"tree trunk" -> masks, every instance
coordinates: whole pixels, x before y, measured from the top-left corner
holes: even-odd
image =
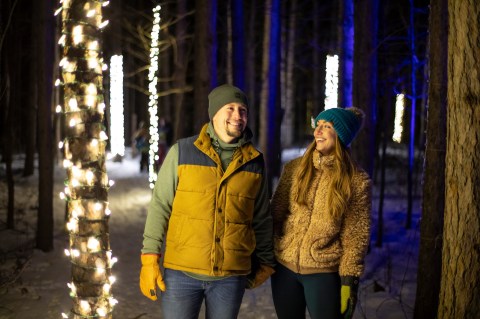
[[[368,172],[370,176],[373,176],[374,161],[376,150],[375,144],[376,116],[376,85],[377,63],[376,47],[377,29],[377,14],[378,4],[377,0],[360,0],[355,2],[354,8],[355,40],[354,46],[353,105],[363,110],[366,116],[365,121],[365,125],[356,140],[352,145],[352,152],[357,162]]]
[[[64,150],[67,175],[65,194],[68,204],[68,221],[67,226],[70,236],[70,248],[67,252],[71,259],[72,271],[71,295],[73,300],[72,318],[77,319],[92,317],[103,319],[111,319],[113,308],[116,302],[111,295],[111,286],[114,280],[112,276],[111,267],[115,261],[110,250],[108,194],[109,183],[105,165],[106,158],[105,154],[108,137],[104,130],[104,117],[103,74],[100,62],[103,58],[101,42],[102,3],[83,0],[63,1],[62,21],[64,62],[62,66],[63,89],[65,103],[64,108],[66,120]],[[92,17],[87,17],[84,12],[88,2],[95,13]],[[85,56],[91,57],[90,63],[85,63]]]
[[[417,287],[414,312],[414,319],[436,319],[436,312],[431,310],[438,309],[441,276],[442,248],[442,238],[445,203],[445,166],[446,130],[447,77],[448,15],[447,0],[432,2],[430,6],[429,41],[429,89],[426,140],[423,181],[422,217],[420,227],[420,245],[417,276]]]
[[[3,28],[0,33],[0,58],[0,103],[2,113],[1,116],[2,120],[1,125],[1,138],[3,143],[2,152],[2,159],[5,163],[6,169],[7,197],[7,229],[15,229],[15,194],[14,175],[12,165],[14,150],[14,144],[13,140],[14,130],[14,115],[13,108],[14,102],[13,98],[14,78],[15,71],[13,68],[16,63],[17,52],[13,46],[15,42],[14,36],[15,24],[8,17],[16,13],[16,8],[17,2],[11,3],[3,2],[0,4],[2,19],[8,22],[2,25]]]
[[[269,84],[270,86],[269,79],[270,57],[269,52],[270,46],[271,14],[272,0],[265,0],[264,23],[263,42],[262,55],[261,90],[260,99],[259,122],[259,147],[262,152],[267,152],[268,134],[268,100],[270,91]]]
[[[177,47],[177,52],[174,56],[174,61],[173,86],[178,89],[186,87],[187,57],[187,41],[186,37],[187,33],[187,22],[185,18],[187,12],[186,5],[186,0],[179,0],[176,5],[177,9],[177,16],[182,17],[175,26],[175,35]],[[184,121],[183,115],[185,110],[184,99],[184,93],[180,94],[175,94],[173,105],[175,111],[174,133],[173,141],[177,140],[179,137],[183,137]]]
[[[260,103],[257,103],[256,75],[256,65],[255,61],[257,60],[256,50],[249,50],[251,49],[245,51],[245,76],[246,80],[245,87],[245,93],[247,94],[250,104],[257,106]],[[255,29],[256,24],[257,8],[255,0],[249,0],[249,14],[247,14],[246,37],[246,47],[251,48],[255,47],[255,36],[258,31]],[[259,107],[253,107],[249,109],[248,120],[248,125],[254,133],[254,142],[258,141],[259,136],[258,129],[258,121]]]
[[[245,52],[244,27],[243,0],[232,0],[231,8],[232,24],[232,46],[233,50],[232,54],[233,84],[243,90],[245,90]]]
[[[37,67],[37,63],[38,57],[32,52],[36,52],[38,40],[37,33],[39,27],[37,23],[31,23],[31,32],[29,38],[29,43],[31,47],[29,63],[29,72],[28,76],[30,80],[26,83],[28,91],[28,97],[25,106],[25,123],[29,123],[25,127],[25,156],[23,176],[29,176],[33,175],[35,166],[36,136],[37,106],[37,101],[38,83],[37,76],[38,72]],[[29,18],[33,21],[37,20],[38,12],[32,12]]]
[[[217,85],[217,78],[216,67],[212,67],[216,64],[216,22],[217,5],[216,1],[204,0],[199,0],[196,2],[195,21],[195,33],[194,46],[195,57],[194,88],[194,111],[193,128],[195,132],[199,132],[201,128],[208,120],[208,101],[207,97],[211,89]]]
[[[480,248],[480,179],[480,142],[479,138],[480,124],[480,89],[479,82],[480,66],[478,53],[480,49],[479,27],[480,7],[475,0],[462,1],[448,0],[449,23],[448,44],[447,143],[446,150],[445,196],[446,200],[444,222],[442,262],[442,278],[439,301],[438,318],[478,318],[480,311],[480,264],[479,260]]]
[[[352,106],[352,92],[353,70],[354,48],[354,0],[343,0],[340,4],[341,10],[341,29],[339,33],[341,39],[339,45],[341,49],[339,71],[339,106],[346,107]]]
[[[2,50],[8,52],[7,54],[2,54],[2,77],[1,90],[5,92],[1,98],[1,102],[3,112],[2,116],[3,118],[2,129],[3,149],[2,158],[5,163],[6,167],[7,197],[7,229],[14,229],[15,225],[15,213],[14,206],[15,196],[14,179],[12,165],[12,139],[11,135],[12,129],[11,110],[10,94],[11,90],[10,77],[10,52],[12,51]]]
[[[280,131],[279,93],[278,95],[279,85],[280,31],[280,0],[267,0],[267,4],[265,8],[265,27],[264,31],[262,83],[261,108],[260,117],[260,148],[264,153],[270,181],[269,185],[271,188],[273,179],[279,176],[281,163],[279,135]]]
[[[52,79],[54,55],[54,46],[53,42],[54,34],[53,7],[51,2],[46,2],[40,1],[35,3],[37,7],[36,14],[39,19],[38,30],[36,55],[38,68],[38,129],[39,151],[39,205],[37,225],[36,246],[43,251],[47,252],[53,250],[53,154],[54,150],[53,145],[52,108]]]
[[[289,21],[284,24],[286,28],[284,32],[285,46],[283,51],[285,52],[282,65],[285,65],[283,73],[284,82],[282,86],[283,99],[282,106],[281,129],[281,139],[282,147],[290,147],[293,145],[295,133],[295,99],[294,101],[295,84],[293,71],[295,54],[296,33],[297,1],[293,0],[290,7],[286,6],[286,11],[294,14],[284,15],[289,17]]]

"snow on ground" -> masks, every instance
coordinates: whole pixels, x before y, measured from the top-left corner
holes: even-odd
[[[68,235],[64,230],[65,202],[57,196],[62,191],[65,172],[62,167],[55,167],[54,206],[55,232],[54,250],[48,254],[34,248],[34,240],[36,223],[37,177],[16,177],[15,208],[19,209],[15,231],[6,230],[6,204],[7,192],[4,180],[4,166],[0,167],[0,319],[60,319],[62,311],[68,313],[72,305],[67,282],[71,281],[69,260],[62,251],[68,247]],[[366,271],[361,281],[359,300],[354,318],[383,319],[412,318],[415,294],[419,235],[419,199],[414,202],[412,227],[409,231],[404,228],[407,203],[403,183],[396,182],[403,172],[389,171],[384,209],[384,234],[382,247],[375,247],[377,236],[376,224],[378,205],[378,196],[374,196],[372,242],[366,261]],[[138,280],[143,229],[151,194],[148,184],[148,174],[139,172],[139,158],[128,153],[122,162],[107,161],[107,173],[116,183],[109,191],[109,200],[112,213],[110,221],[110,238],[113,255],[119,259],[112,270],[118,280],[113,287],[113,295],[119,302],[114,311],[114,319],[161,319],[159,302],[152,302],[141,294],[138,287]],[[269,280],[256,290],[247,290],[242,305],[239,318],[276,318],[272,301]],[[284,151],[283,160],[302,155],[301,148]],[[376,188],[374,194],[379,194]]]

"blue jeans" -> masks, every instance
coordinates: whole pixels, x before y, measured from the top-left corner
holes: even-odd
[[[188,276],[181,271],[169,269],[165,269],[164,276],[166,287],[166,292],[163,292],[161,296],[163,318],[168,319],[194,319],[198,318],[203,300],[205,300],[206,314],[207,319],[232,319],[237,318],[239,312],[246,286],[246,276],[234,276],[219,280],[211,281],[201,281]]]

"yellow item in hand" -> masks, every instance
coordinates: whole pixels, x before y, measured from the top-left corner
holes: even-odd
[[[161,273],[158,261],[159,259],[159,255],[151,254],[141,254],[141,260],[142,266],[140,274],[140,289],[143,294],[148,298],[152,300],[157,300],[157,294],[156,290],[157,284],[161,291],[166,291],[166,287]]]
[[[350,298],[351,294],[351,290],[350,286],[342,285],[341,288],[341,313],[344,314],[347,310],[348,306],[348,302]]]

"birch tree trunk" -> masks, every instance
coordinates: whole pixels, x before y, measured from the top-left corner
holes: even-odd
[[[468,0],[462,1],[448,0],[449,23],[448,50],[447,135],[445,184],[446,188],[445,197],[446,198],[442,263],[442,278],[439,301],[438,318],[478,318],[480,311],[480,167],[480,83],[479,79],[480,69],[480,36],[479,32],[480,8],[476,0]]]

